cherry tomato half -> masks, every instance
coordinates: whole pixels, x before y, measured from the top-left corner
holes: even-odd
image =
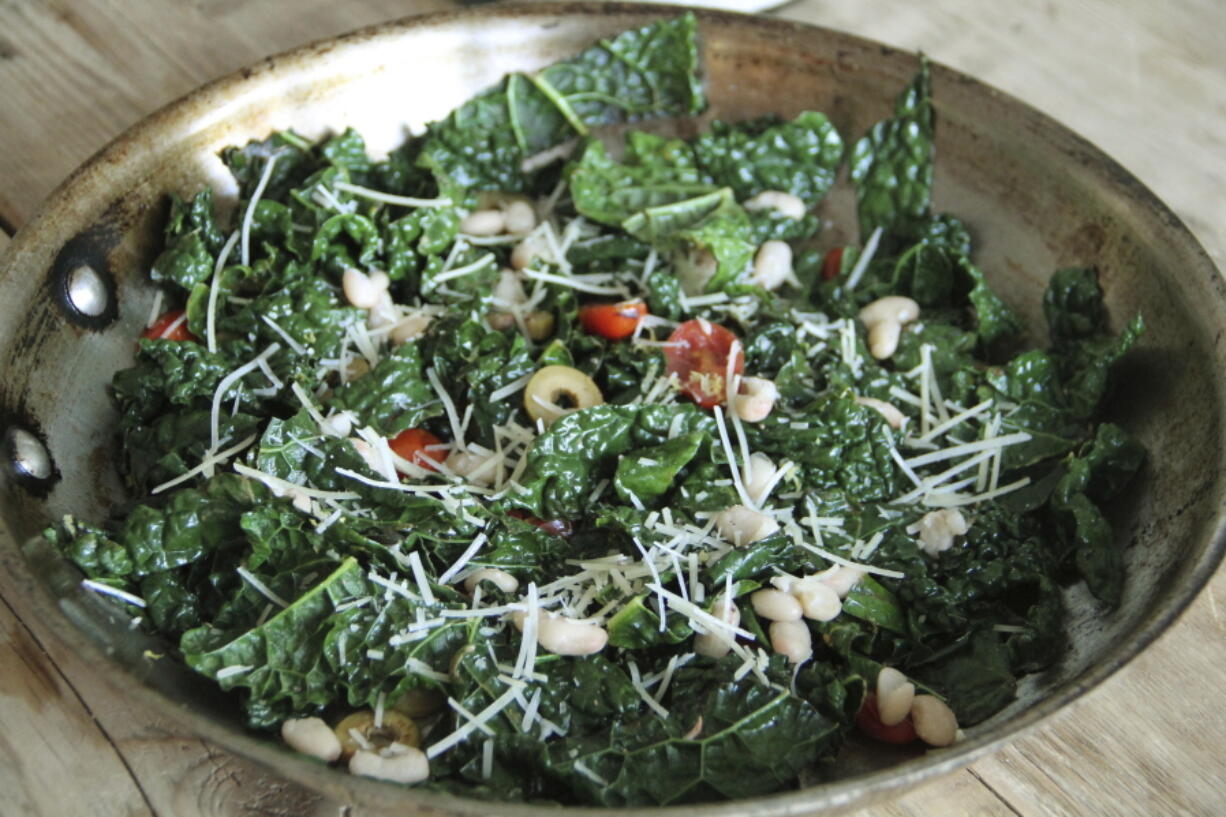
[[[831,280],[838,277],[842,267],[842,261],[844,253],[844,248],[840,246],[832,248],[828,251],[823,260],[821,274],[822,280]]]
[[[188,330],[185,312],[181,310],[171,310],[160,316],[153,325],[141,333],[141,337],[147,339],[161,339],[175,341],[186,341],[199,342],[199,339]]]
[[[863,706],[856,717],[856,724],[860,731],[868,737],[879,742],[902,745],[908,744],[918,739],[915,730],[910,714],[898,724],[890,726],[882,724],[876,702],[875,694],[869,694]]]
[[[389,441],[389,446],[398,456],[427,470],[436,471],[435,464],[440,463],[444,460],[446,455],[444,450],[432,446],[443,446],[442,441],[436,436],[422,428],[411,428],[401,432]]]
[[[509,515],[533,525],[545,532],[560,537],[567,537],[571,535],[573,529],[569,521],[563,519],[543,520],[531,515],[520,509],[511,509]]]
[[[584,306],[579,310],[579,320],[586,331],[613,340],[623,339],[632,335],[636,330],[640,321],[648,312],[646,304],[639,299],[612,304],[596,304]]]
[[[711,408],[725,402],[727,388],[726,383],[729,356],[738,338],[734,333],[723,327],[698,319],[683,322],[670,336],[664,348],[668,373],[677,375],[682,391],[702,408]],[[744,352],[738,348],[732,371],[738,374],[744,369]]]

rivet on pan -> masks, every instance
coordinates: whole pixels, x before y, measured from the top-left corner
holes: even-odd
[[[93,317],[101,316],[107,309],[109,301],[107,288],[99,274],[92,266],[81,264],[72,269],[69,273],[67,283],[68,298],[73,307],[83,314]]]
[[[19,428],[11,428],[9,432],[9,449],[13,464],[19,474],[41,481],[48,479],[54,474],[50,455],[43,443],[30,432]]]

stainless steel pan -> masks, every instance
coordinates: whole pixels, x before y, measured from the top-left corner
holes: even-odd
[[[76,586],[79,578],[36,537],[49,520],[68,512],[99,521],[123,497],[111,467],[114,412],[104,389],[114,371],[128,363],[154,294],[144,277],[155,248],[166,192],[190,193],[206,183],[234,192],[216,153],[220,148],[291,126],[311,137],[352,124],[377,148],[386,148],[510,70],[532,69],[569,54],[593,40],[671,12],[656,6],[573,4],[486,9],[404,20],[291,52],[205,87],[129,130],[63,183],[0,257],[0,424],[0,566],[15,576],[34,607],[68,646],[96,660],[98,671],[155,713],[337,801],[401,813],[535,816],[537,807],[483,803],[400,789],[321,768],[242,728],[233,709],[189,671],[142,659],[145,641]],[[1218,271],[1179,220],[1132,177],[1093,147],[1041,114],[967,77],[938,67],[933,75],[938,116],[936,204],[966,218],[977,236],[977,258],[1009,302],[1037,323],[1044,279],[1059,265],[1097,264],[1116,320],[1141,310],[1149,326],[1109,413],[1140,435],[1153,455],[1140,480],[1111,512],[1121,546],[1127,546],[1129,576],[1123,607],[1104,618],[1082,588],[1069,590],[1072,648],[1052,670],[1024,680],[1018,700],[953,748],[890,765],[884,756],[850,758],[837,780],[769,798],[684,809],[694,815],[801,815],[859,806],[963,765],[1036,724],[1112,674],[1171,624],[1209,577],[1224,554],[1223,381],[1212,374],[1226,369],[1226,288]],[[699,14],[712,116],[734,119],[813,108],[827,112],[850,139],[887,113],[893,96],[915,70],[915,57],[854,37],[792,23],[710,12]],[[853,237],[850,200],[844,191],[824,206],[843,238]]]

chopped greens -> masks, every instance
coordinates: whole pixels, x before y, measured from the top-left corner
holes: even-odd
[[[378,162],[351,130],[315,145],[289,131],[222,152],[242,191],[233,223],[218,221],[211,190],[171,203],[163,248],[150,273],[186,328],[174,339],[146,332],[132,366],[114,375],[122,474],[135,501],[107,525],[66,518],[46,536],[116,603],[144,602],[144,626],[174,641],[181,660],[231,693],[254,730],[316,715],[333,725],[354,709],[417,706],[430,788],[484,798],[617,806],[685,803],[760,795],[822,779],[853,733],[882,667],[898,668],[971,727],[1012,701],[1021,675],[1051,666],[1065,646],[1063,587],[1081,579],[1106,609],[1121,601],[1125,562],[1103,507],[1141,468],[1146,452],[1123,428],[1097,420],[1117,363],[1144,331],[1139,315],[1113,335],[1093,268],[1057,271],[1042,301],[1052,346],[1019,351],[1022,324],[975,263],[969,230],[955,217],[931,210],[933,118],[927,61],[887,118],[844,151],[844,139],[823,113],[715,124],[691,141],[629,130],[619,151],[598,139],[600,126],[702,111],[695,19],[688,15],[617,35],[541,71],[510,75]],[[865,246],[828,248],[813,213],[847,157]],[[804,611],[798,622],[772,622],[755,593],[777,589]],[[758,277],[758,252],[766,241],[789,242],[787,275]],[[860,310],[910,302],[918,313],[883,329]]]

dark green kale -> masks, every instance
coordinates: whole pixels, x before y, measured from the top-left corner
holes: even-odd
[[[513,74],[430,126],[417,162],[437,175],[441,185],[480,190],[524,191],[526,179],[520,168],[524,159],[599,126],[657,116],[682,116],[698,113],[706,104],[697,76],[696,19],[690,14],[623,33],[586,49],[573,58],[552,65],[532,74]]]
[[[854,145],[851,156],[851,178],[858,196],[858,213],[861,233],[866,238],[875,229],[882,228],[885,232],[907,234],[929,214],[932,177],[932,146],[934,130],[934,116],[932,108],[930,68],[926,58],[921,58],[919,74],[896,100],[893,117],[878,123]]]

